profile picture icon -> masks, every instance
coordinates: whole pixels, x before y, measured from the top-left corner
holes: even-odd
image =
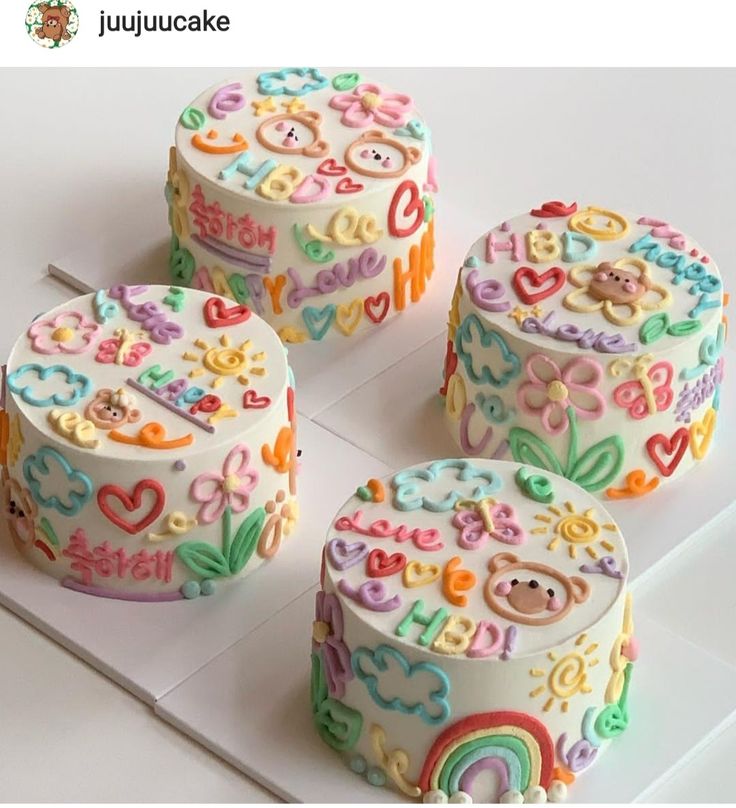
[[[57,48],[65,45],[72,40],[78,31],[79,19],[75,7],[67,0],[48,0],[44,2],[36,2],[31,4],[26,15],[26,28],[29,35],[38,45],[48,48]]]

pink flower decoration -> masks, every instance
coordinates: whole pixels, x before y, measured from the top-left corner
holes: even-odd
[[[258,483],[259,477],[257,470],[248,468],[250,453],[245,445],[239,444],[230,451],[223,464],[221,473],[209,472],[200,475],[191,483],[190,494],[195,501],[202,503],[197,514],[198,522],[209,524],[220,518],[228,505],[234,513],[244,512],[248,507],[250,494]]]
[[[315,620],[313,624],[313,651],[321,648],[329,696],[340,698],[345,694],[345,684],[353,678],[353,672],[351,666],[351,654],[343,639],[343,617],[340,603],[336,595],[319,591],[316,596],[315,613]]]
[[[59,313],[55,318],[35,320],[26,332],[31,341],[31,346],[34,351],[47,355],[58,354],[79,354],[89,349],[93,340],[101,329],[98,324],[76,311],[68,311]]]
[[[525,367],[529,380],[520,385],[517,392],[517,403],[523,412],[540,416],[544,429],[550,434],[557,435],[566,431],[570,425],[566,409],[572,406],[578,418],[585,420],[595,420],[601,417],[606,409],[606,401],[597,388],[603,374],[600,364],[586,357],[573,358],[561,369],[551,358],[536,352],[528,357]]]
[[[385,93],[375,84],[364,83],[356,86],[352,92],[337,94],[330,99],[329,104],[332,108],[344,111],[341,118],[342,123],[348,126],[360,128],[375,124],[390,127],[399,127],[404,125],[413,105],[412,99],[408,95],[397,93]]]

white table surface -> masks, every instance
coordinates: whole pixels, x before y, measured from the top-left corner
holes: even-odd
[[[736,166],[734,106],[717,101],[734,97],[736,74],[732,71],[399,71],[373,69],[370,74],[414,91],[434,127],[443,195],[450,210],[469,177],[473,214],[446,217],[453,227],[442,249],[453,264],[438,270],[451,272],[461,259],[462,248],[482,227],[548,198],[600,198],[615,206],[641,208],[685,226],[713,251],[728,279],[736,256],[730,199]],[[32,316],[70,297],[68,288],[44,275],[48,261],[75,252],[84,239],[94,239],[120,225],[145,231],[147,210],[161,204],[161,227],[166,227],[162,196],[167,151],[177,113],[199,89],[226,74],[224,70],[0,70],[0,108],[13,111],[13,126],[0,127],[3,191],[0,225],[0,357]],[[274,801],[274,796],[160,720],[151,709],[7,611],[0,611],[0,799],[30,801]],[[736,666],[733,624],[735,614],[733,517],[707,532],[643,582],[636,593],[651,619],[728,665]],[[736,726],[730,726],[667,781],[646,795],[647,801],[732,801],[735,790],[726,775],[736,747]],[[452,137],[458,104],[470,95],[495,100],[475,107],[472,125],[488,139],[484,161]],[[308,414],[332,429],[345,420],[339,395],[323,407],[315,396]],[[702,592],[685,611],[678,596],[696,589]],[[712,697],[694,685],[684,697],[705,702]],[[434,335],[429,332],[414,344],[417,349]]]

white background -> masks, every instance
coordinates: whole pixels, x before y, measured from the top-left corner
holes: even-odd
[[[440,169],[438,274],[415,317],[425,327],[427,313],[434,317],[417,349],[441,332],[452,277],[466,246],[487,226],[550,198],[596,202],[662,216],[695,235],[715,256],[727,281],[733,276],[733,189],[736,165],[735,73],[723,71],[392,70],[384,68],[369,73],[415,95],[432,128]],[[29,70],[0,72],[1,145],[3,189],[0,235],[3,318],[0,327],[0,356],[34,315],[69,297],[68,289],[42,275],[47,262],[76,253],[117,231],[127,235],[128,249],[135,247],[137,234],[160,230],[165,241],[166,213],[162,195],[167,150],[179,110],[199,91],[228,70]],[[0,798],[30,800],[264,800],[263,791],[160,721],[143,705],[5,611],[0,615]],[[734,617],[732,519],[657,572],[636,595],[650,616],[733,667],[736,663],[733,632],[722,629]],[[736,741],[734,729],[726,732],[653,798],[732,799],[733,787],[723,775]],[[329,401],[313,398],[310,415],[323,425],[367,445],[380,427],[352,435],[356,398],[346,389]],[[682,698],[708,700],[718,697],[693,686]],[[695,508],[699,500],[696,474],[686,488]],[[418,451],[407,434],[407,446],[391,446],[393,454]],[[531,35],[529,26],[509,30],[519,42]],[[608,7],[616,21],[626,3]],[[64,50],[81,52],[77,41]]]

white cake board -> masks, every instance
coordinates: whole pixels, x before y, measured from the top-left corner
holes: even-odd
[[[336,434],[344,436],[361,449],[397,469],[436,457],[454,456],[459,452],[444,423],[444,400],[436,394],[440,386],[446,336],[442,334],[318,415],[315,420]],[[714,441],[706,460],[679,480],[663,487],[652,495],[636,499],[604,502],[622,529],[629,551],[632,583],[635,579],[645,580],[670,554],[682,552],[706,524],[727,516],[733,504],[733,459],[736,455],[736,431],[728,421],[736,399],[736,350],[732,341],[725,353],[726,378],[723,385],[721,400],[726,418],[717,426]]]
[[[403,802],[402,796],[385,789],[374,789],[340,762],[338,754],[319,741],[310,717],[308,660],[315,587],[247,637],[237,643],[157,703],[156,713],[286,800],[302,802]],[[725,724],[736,709],[736,671],[635,610],[636,633],[642,648],[641,663],[635,667],[630,702],[632,729],[610,745],[601,764],[582,775],[571,793],[572,802],[626,802],[642,799],[684,759],[697,753]],[[701,798],[708,800],[706,784]],[[708,700],[696,697],[708,692]]]
[[[310,417],[338,401],[357,387],[408,355],[445,330],[449,302],[465,248],[487,224],[477,216],[439,200],[438,216],[445,236],[436,243],[435,271],[419,304],[410,304],[403,313],[350,338],[338,336],[321,341],[289,346],[289,357],[297,380],[300,412]],[[125,228],[101,235],[98,240],[87,243],[71,254],[57,258],[49,264],[49,273],[63,281],[78,293],[85,293],[117,283],[170,283],[168,264],[168,241],[161,235],[167,231],[161,208],[148,211],[148,229],[137,234],[134,244],[124,239]]]
[[[57,580],[37,570],[16,552],[7,534],[0,542],[0,602],[143,700],[152,703],[302,594],[317,581],[326,526],[339,507],[355,490],[356,481],[386,475],[389,468],[302,417],[297,431],[302,465],[299,481],[300,519],[296,532],[286,539],[273,563],[262,566],[246,581],[221,584],[213,597],[200,597],[197,601],[147,604],[88,597],[60,586]]]

